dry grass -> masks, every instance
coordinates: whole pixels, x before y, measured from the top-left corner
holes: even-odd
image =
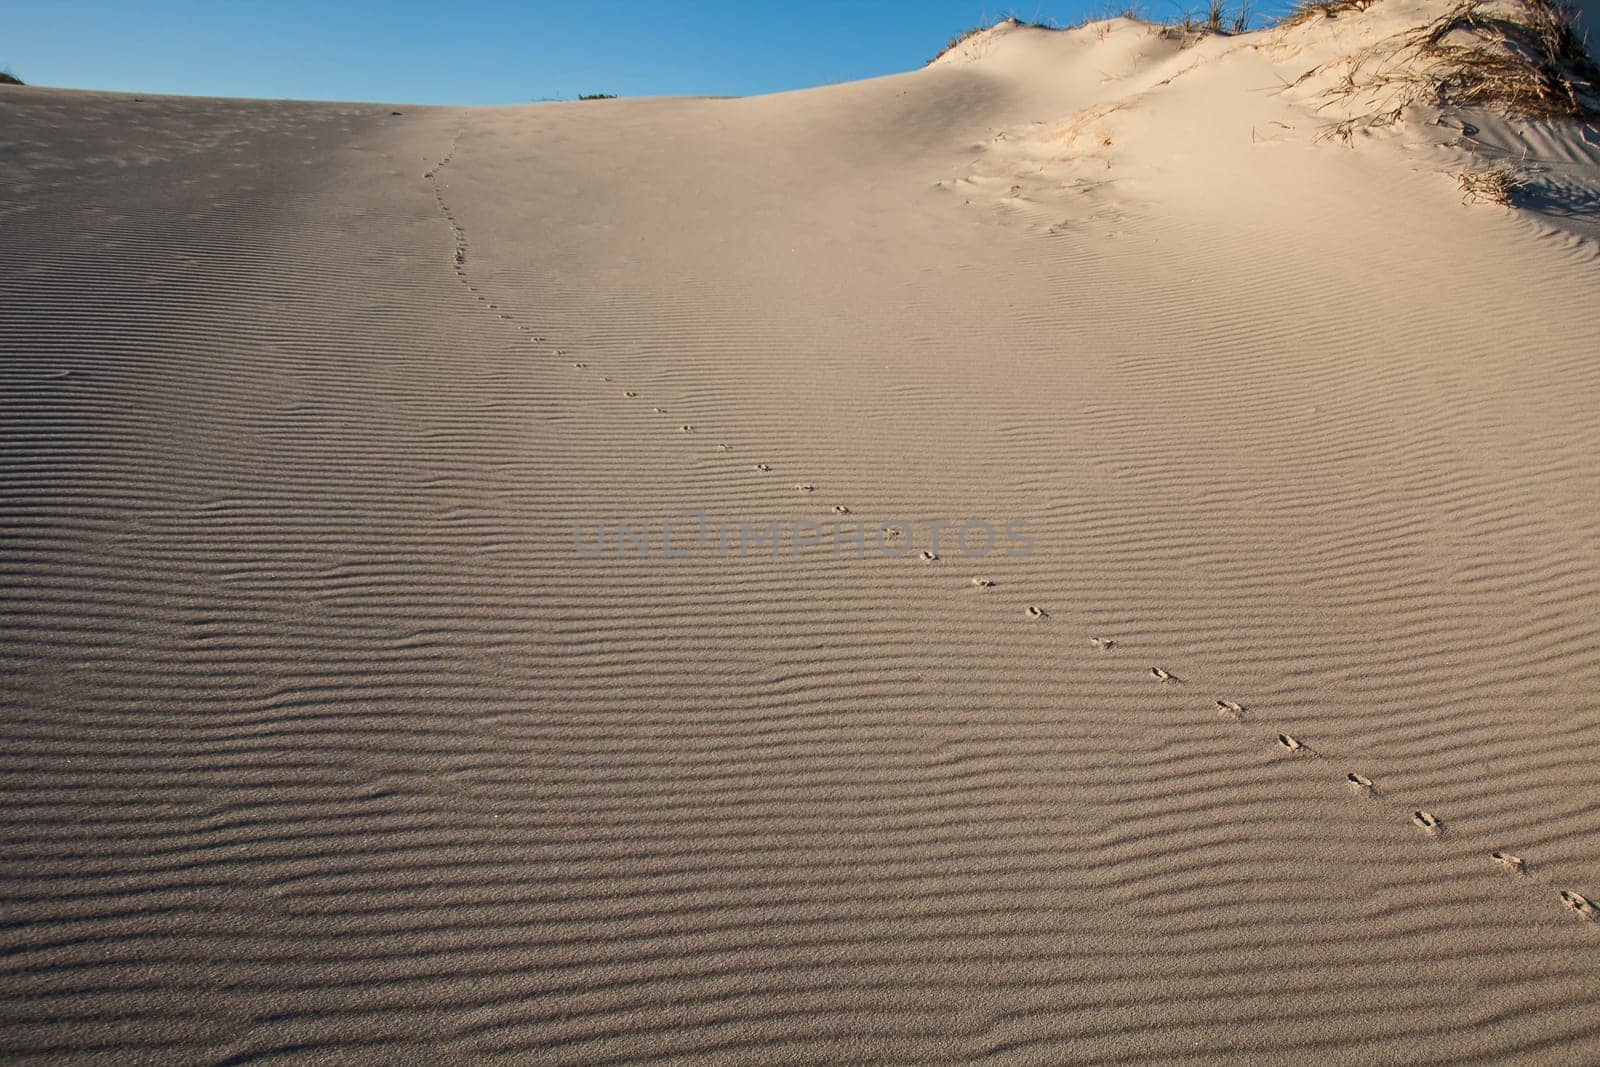
[[[1252,12],[1249,0],[1240,0],[1236,6],[1230,7],[1228,0],[1207,0],[1207,6],[1202,16],[1197,16],[1193,10],[1185,11],[1181,18],[1159,24],[1159,32],[1164,38],[1179,39],[1185,48],[1212,35],[1227,36],[1247,32]]]
[[[1287,26],[1297,25],[1319,17],[1329,19],[1337,18],[1342,13],[1364,11],[1377,0],[1308,0],[1299,4],[1292,13],[1283,20],[1281,24]]]
[[[1249,0],[1241,0],[1230,17],[1228,10],[1227,0],[1209,0],[1207,16],[1202,28],[1209,34],[1232,35],[1241,33],[1247,30],[1251,14]]]
[[[1151,21],[1138,6],[1105,6],[1100,13],[1087,15],[1068,25],[1028,21],[1012,16],[1002,20],[1002,24],[1060,31],[1079,29],[1097,24],[1096,34],[1102,39],[1109,34],[1109,20],[1120,18],[1147,24],[1164,37],[1181,39],[1186,46],[1211,35],[1233,35],[1247,32],[1253,11],[1250,0],[1237,0],[1237,4],[1230,4],[1229,0],[1206,0],[1207,7],[1203,17],[1196,15],[1192,9],[1176,20],[1161,22]],[[969,29],[953,36],[943,49],[928,62],[933,62],[991,27],[982,26]],[[1359,0],[1364,4],[1374,0]]]
[[[1600,117],[1600,75],[1573,25],[1571,11],[1551,0],[1517,0],[1515,15],[1495,14],[1485,0],[1465,0],[1429,24],[1384,39],[1354,55],[1306,73],[1299,82],[1338,65],[1344,67],[1324,106],[1365,98],[1366,108],[1356,115],[1335,123],[1323,134],[1348,140],[1357,130],[1399,123],[1408,108],[1419,105],[1492,108],[1513,115],[1589,119]]]
[[[958,47],[972,37],[987,30],[988,26],[976,26],[957,33],[949,41],[928,63],[932,63]]]
[[[1484,170],[1465,172],[1458,175],[1464,203],[1489,202],[1511,207],[1517,199],[1528,187],[1528,181],[1516,168],[1506,165],[1499,165]]]
[[[1040,22],[1029,22],[1011,14],[995,24],[972,27],[953,36],[942,50],[927,62],[932,63],[973,37],[999,25],[1007,25],[1043,29],[1059,29],[1056,26]]]
[[[1446,76],[1435,81],[1436,96],[1446,104],[1495,106],[1518,114],[1588,118],[1596,115],[1594,99],[1600,92],[1600,76],[1574,28],[1570,11],[1546,0],[1524,0],[1525,19],[1513,19],[1484,14],[1482,0],[1468,0],[1421,33],[1415,45],[1419,53],[1443,66]]]

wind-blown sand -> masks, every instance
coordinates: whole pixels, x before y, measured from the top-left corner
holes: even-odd
[[[209,1062],[512,1058],[541,1063],[690,1059],[729,1062],[1436,1062],[1600,1060],[1600,925],[1562,906],[1561,889],[1600,898],[1600,262],[1600,126],[1434,109],[1340,143],[1315,66],[1440,13],[1436,3],[1384,0],[1366,12],[1186,45],[1126,19],[1061,34],[1002,24],[915,73],[759,98],[625,100],[476,110],[157,98],[18,88],[0,91],[0,455],[4,809],[0,1048],[18,1060]],[[1033,554],[964,557],[947,530],[937,558],[737,551],[681,540],[682,557],[579,553],[573,523],[707,514],[713,523],[832,520],[1026,521]],[[1464,204],[1455,173],[1511,157],[1538,174],[1528,207]],[[1522,876],[1489,859],[1495,849],[1527,860]]]

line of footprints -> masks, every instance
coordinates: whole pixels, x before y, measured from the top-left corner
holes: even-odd
[[[533,327],[515,323],[514,317],[491,303],[468,280],[466,272],[467,244],[465,233],[444,200],[437,174],[451,162],[461,134],[457,133],[446,155],[424,177],[431,182],[441,213],[451,226],[454,240],[454,270],[459,280],[476,299],[524,332],[531,334]],[[1561,905],[1575,916],[1593,922],[1600,922],[1600,908],[1593,900],[1573,890],[1563,888],[1556,891]],[[1486,857],[1504,870],[1520,878],[1538,881],[1528,860],[1506,850],[1494,850]],[[1275,743],[1291,757],[1330,762],[1329,756],[1317,750],[1300,737],[1279,732]],[[1417,809],[1410,811],[1410,821],[1431,839],[1445,837],[1447,824],[1431,811]],[[1384,795],[1370,778],[1351,770],[1344,777],[1351,794],[1379,803]],[[1219,698],[1214,704],[1217,717],[1241,724],[1251,716],[1244,704]],[[1162,666],[1150,666],[1147,674],[1162,685],[1184,685],[1184,680]],[[1091,646],[1102,652],[1113,652],[1120,647],[1116,639],[1105,636],[1090,637]],[[995,588],[996,582],[986,577],[973,577],[969,584],[980,590]],[[1049,617],[1049,612],[1038,606],[1027,606],[1026,616],[1038,621]],[[900,528],[889,526],[880,531],[891,542],[905,536]],[[940,561],[937,553],[924,549],[917,557],[926,564]],[[797,493],[815,493],[816,485],[802,481],[792,486]],[[758,462],[752,468],[763,474],[774,470],[770,463]],[[850,507],[840,504],[831,508],[836,515],[851,515]],[[626,399],[640,399],[641,393],[629,388],[622,393]],[[714,446],[719,453],[731,453],[734,447],[725,443]],[[590,369],[588,362],[575,361],[572,367],[582,372]],[[685,433],[697,432],[693,424],[682,424],[678,431]],[[531,336],[533,344],[549,344],[543,336]],[[655,405],[654,414],[667,415],[667,409]],[[553,348],[556,357],[568,355],[565,349]],[[602,375],[601,382],[611,383],[614,379]]]
[[[1591,921],[1600,920],[1600,908],[1589,898],[1575,891],[1563,888],[1556,891],[1562,906],[1577,917]],[[1330,756],[1315,749],[1303,738],[1287,733],[1278,733],[1275,740],[1276,745],[1292,757],[1332,762]],[[1487,859],[1513,875],[1534,880],[1530,861],[1507,850],[1496,849],[1487,854]],[[1446,824],[1435,813],[1420,808],[1409,811],[1410,820],[1417,829],[1434,840],[1446,835]],[[1347,787],[1353,795],[1372,801],[1380,801],[1383,796],[1373,779],[1355,771],[1349,771],[1343,776]],[[1244,723],[1251,715],[1245,706],[1232,700],[1218,699],[1213,703],[1217,717],[1236,723]],[[1181,678],[1160,666],[1152,666],[1147,673],[1158,682],[1165,685],[1185,685]],[[1110,638],[1097,637],[1090,639],[1096,648],[1107,651],[1117,646]]]

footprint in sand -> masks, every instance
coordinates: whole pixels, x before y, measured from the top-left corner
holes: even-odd
[[[1439,837],[1444,831],[1444,826],[1438,818],[1426,810],[1418,809],[1411,812],[1411,819],[1414,824],[1430,837]]]
[[[851,510],[849,507],[842,505],[835,505],[832,510],[835,514],[842,515],[846,515],[851,514]]]
[[[1282,747],[1292,753],[1299,753],[1305,750],[1304,742],[1293,736],[1280,733],[1277,737],[1277,743]]]
[[[971,584],[975,587],[982,589],[992,588],[995,584],[991,579],[980,577],[975,577],[971,579]]]
[[[808,483],[799,483],[794,486],[795,491],[803,493],[810,493],[815,491],[815,486]]]
[[[1516,855],[1498,849],[1490,854],[1491,859],[1498,865],[1515,874],[1522,875],[1528,873],[1529,866],[1526,860]]]
[[[1354,794],[1371,797],[1376,794],[1375,784],[1368,778],[1358,773],[1352,772],[1346,775],[1347,785]]]
[[[629,390],[624,393],[625,397],[630,398],[635,398],[638,396],[638,392]]]
[[[666,409],[661,407],[654,407],[654,412],[658,414],[666,414]]]
[[[1247,711],[1243,706],[1233,701],[1217,700],[1215,706],[1219,717],[1229,719],[1236,722],[1241,721],[1246,717]]]
[[[770,465],[765,463],[758,463],[754,465],[754,470],[762,472],[770,472],[772,469]]]
[[[589,365],[585,362],[576,362],[572,365],[578,369],[587,369]]]
[[[1110,651],[1116,647],[1117,643],[1113,638],[1096,636],[1090,638],[1091,645],[1098,650],[1103,651]]]
[[[1150,675],[1155,678],[1163,684],[1181,684],[1181,679],[1162,668],[1158,667],[1151,667],[1149,670]]]
[[[732,451],[732,445],[725,443],[720,443],[716,446],[716,450],[720,452],[728,452]]]
[[[935,553],[928,550],[923,550],[920,555],[920,559],[924,562],[928,562],[930,563],[938,560],[939,556]]]
[[[695,431],[695,426],[688,424],[680,425],[680,432],[687,433],[691,433]]]
[[[1578,916],[1591,921],[1596,921],[1600,916],[1595,904],[1584,896],[1573,891],[1567,890],[1560,890],[1560,896],[1563,906]]]
[[[1048,612],[1041,608],[1036,606],[1029,606],[1026,610],[1029,617],[1036,620],[1043,619],[1048,617]]]

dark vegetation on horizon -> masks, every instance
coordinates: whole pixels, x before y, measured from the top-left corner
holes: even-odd
[[[617,94],[599,93],[594,93],[592,94],[582,94],[577,97],[578,101],[602,100],[617,99]]]
[[[24,85],[24,82],[7,68],[0,68],[0,84],[19,85]]]

